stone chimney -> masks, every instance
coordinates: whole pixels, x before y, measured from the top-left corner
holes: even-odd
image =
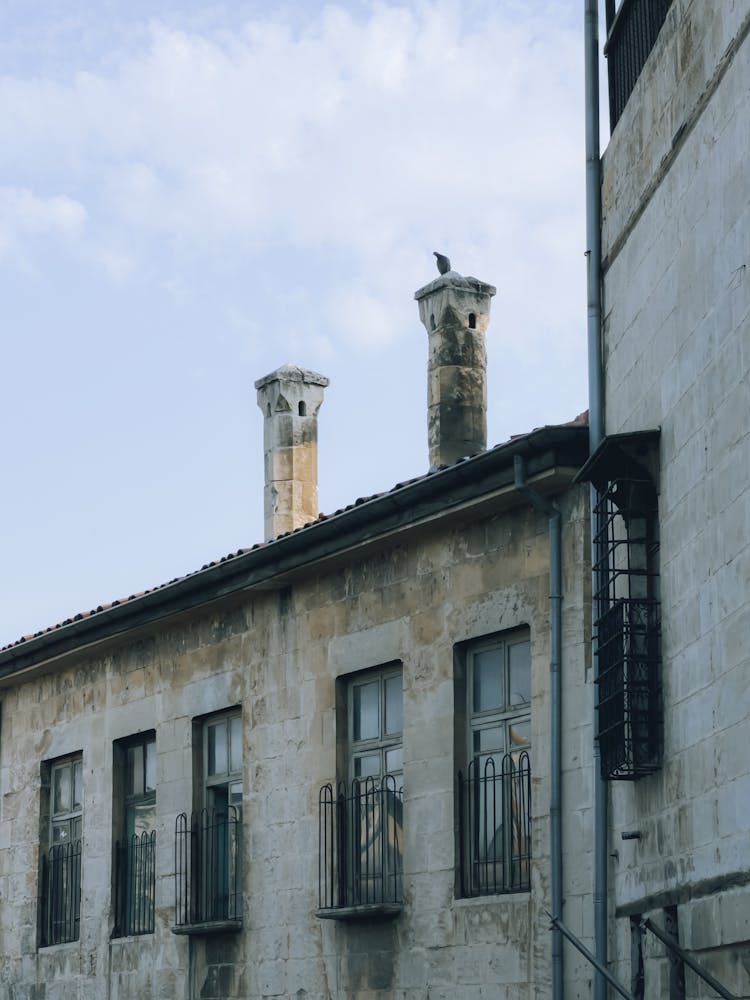
[[[255,382],[258,403],[264,415],[264,466],[265,470],[264,515],[265,540],[269,540],[303,526],[318,517],[317,449],[317,417],[329,379],[324,376],[294,365],[286,365]]]
[[[496,288],[473,277],[464,277],[451,269],[415,293],[421,320],[427,330],[429,339],[428,380],[428,438],[430,468],[454,464],[460,458],[486,450],[486,347],[484,335],[489,322],[490,301],[496,292]]]

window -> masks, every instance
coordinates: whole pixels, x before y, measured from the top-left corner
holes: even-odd
[[[328,911],[367,908],[385,913],[399,912],[403,896],[402,852],[403,834],[402,672],[400,665],[392,665],[357,675],[338,689],[346,708],[340,715],[345,733],[345,760],[341,769],[346,774],[335,790],[330,782],[319,791],[319,916],[335,915]]]
[[[196,925],[215,924],[223,928],[238,929],[242,919],[241,874],[242,786],[242,715],[238,709],[206,718],[196,725],[202,783],[202,805],[189,816],[184,813],[177,817],[175,836],[176,866],[176,930]]]
[[[115,910],[114,937],[154,932],[156,825],[156,744],[154,732],[150,732],[133,739],[115,744],[114,776],[115,792],[115,817],[119,827],[120,837],[115,844],[115,884],[114,888]]]
[[[598,496],[594,511],[594,536],[595,622],[598,662],[597,719],[602,779],[607,780],[636,780],[657,770],[661,766],[663,717],[661,689],[661,629],[659,587],[659,547],[658,502],[655,480],[658,467],[658,431],[645,431],[606,437],[578,474],[578,480],[593,482]]]
[[[82,755],[79,754],[42,766],[42,809],[49,814],[43,817],[43,824],[46,828],[48,850],[42,855],[41,878],[41,914],[40,943],[45,946],[78,940],[80,927],[82,813],[83,799],[82,776]]]
[[[466,773],[459,772],[459,795],[460,809],[459,842],[461,895],[470,896],[529,890],[531,841],[530,834],[531,670],[530,644],[527,632],[516,632],[506,637],[477,644],[467,648],[465,661],[466,733]]]

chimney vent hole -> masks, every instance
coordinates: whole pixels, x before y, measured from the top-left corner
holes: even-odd
[[[299,401],[298,406],[298,415],[302,417],[306,416],[306,405],[305,401]]]
[[[470,329],[476,329],[476,314],[472,312],[469,315],[468,320]]]

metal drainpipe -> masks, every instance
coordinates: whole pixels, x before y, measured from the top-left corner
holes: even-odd
[[[599,120],[599,81],[598,0],[585,0],[585,117],[586,173],[587,306],[589,410],[589,436],[591,453],[597,448],[604,436],[604,410],[603,367],[601,341],[601,225],[601,174]],[[607,785],[601,778],[598,717],[595,711],[593,761],[594,777],[594,924],[596,957],[602,966],[607,966],[607,841],[608,808]],[[599,588],[595,566],[598,561],[595,546],[597,531],[595,507],[596,493],[591,485],[590,496],[593,608]],[[595,1000],[605,1000],[608,991],[605,978],[598,970],[595,977]],[[594,680],[598,681],[598,662],[596,636],[592,626],[592,660]]]
[[[553,916],[558,920],[562,920],[562,874],[561,775],[561,719],[562,697],[561,668],[562,640],[562,571],[561,512],[526,484],[523,459],[519,454],[514,459],[514,484],[516,489],[530,501],[535,508],[549,517],[550,642],[550,847],[551,869],[551,903]],[[552,1000],[564,1000],[562,937],[559,927],[552,925]]]

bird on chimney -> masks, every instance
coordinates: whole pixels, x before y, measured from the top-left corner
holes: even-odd
[[[433,253],[437,260],[437,266],[438,270],[441,275],[445,274],[451,270],[451,263],[449,258],[443,254],[435,251]]]

